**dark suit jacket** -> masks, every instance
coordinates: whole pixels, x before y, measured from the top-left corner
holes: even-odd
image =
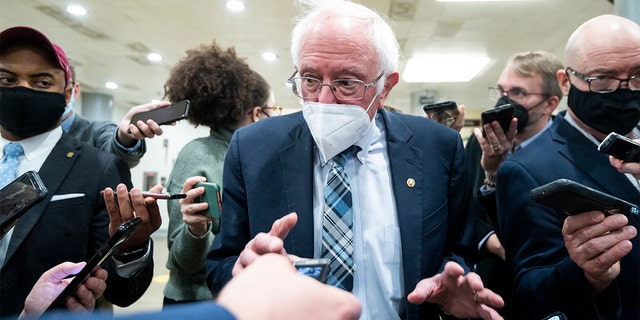
[[[224,192],[220,234],[216,236],[207,260],[207,284],[217,293],[231,277],[231,271],[239,253],[244,249],[245,244],[260,232],[268,232],[275,220],[291,212],[297,212],[299,221],[284,241],[286,252],[303,257],[313,257],[313,182],[314,142],[302,114],[298,113],[272,118],[237,130],[232,138],[225,162],[223,176]],[[404,273],[404,287],[407,294],[412,291],[419,280],[432,276],[438,272],[445,258],[454,253],[465,255],[475,253],[473,220],[468,217],[467,209],[469,189],[462,142],[457,132],[423,117],[397,114],[381,110],[386,128],[387,148],[401,236]],[[407,319],[419,319],[435,318],[438,311],[437,306],[427,304],[420,306],[409,305],[406,301]],[[415,187],[409,187],[407,181],[410,177],[415,180]]]
[[[48,190],[46,198],[27,212],[15,226],[9,245],[5,263],[0,270],[0,317],[18,313],[22,310],[25,298],[39,277],[47,270],[58,264],[66,261],[79,262],[88,260],[109,238],[108,231],[109,219],[104,201],[99,192],[108,186],[114,188],[121,182],[131,186],[130,173],[125,163],[114,156],[100,151],[64,134],[40,168],[39,174]],[[144,292],[150,283],[153,273],[153,261],[149,258],[144,268],[131,278],[125,279],[118,277],[112,262],[110,258],[102,265],[109,273],[105,297],[117,305],[126,306],[137,300]],[[53,196],[69,195],[84,194],[80,196],[51,202]]]
[[[640,194],[627,178],[610,165],[607,155],[597,151],[597,146],[568,123],[561,113],[554,121],[553,125],[526,148],[516,153],[500,166],[497,184],[498,216],[502,243],[505,247],[507,261],[514,283],[516,298],[516,308],[520,313],[517,319],[539,319],[554,311],[562,311],[571,319],[598,319],[608,315],[619,313],[622,319],[639,319],[640,285],[640,242],[637,236],[632,240],[633,250],[621,260],[621,273],[611,284],[608,289],[595,299],[591,296],[589,286],[582,270],[569,258],[561,233],[565,213],[534,203],[529,196],[529,190],[560,178],[570,179],[636,204],[640,203]],[[640,230],[638,216],[629,217],[629,224]]]
[[[174,320],[178,319],[183,320],[200,320],[204,319],[221,320],[235,320],[236,318],[224,307],[211,301],[165,306],[161,311],[149,312],[139,312],[131,314],[119,315],[115,317],[110,313],[81,313],[59,312],[46,312],[39,320]]]
[[[136,166],[146,151],[146,145],[144,140],[141,141],[141,147],[139,151],[135,152],[128,152],[117,145],[115,135],[118,127],[115,123],[107,121],[91,121],[76,113],[75,118],[69,130],[68,134],[77,139],[104,151],[114,154],[125,161],[131,167]]]

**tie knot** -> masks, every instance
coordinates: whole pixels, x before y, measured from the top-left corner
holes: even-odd
[[[355,148],[355,147],[352,146],[343,151],[337,155],[333,157],[334,162],[338,165],[342,167],[344,167],[346,162],[351,154],[352,154]]]
[[[10,156],[17,157],[23,154],[24,150],[20,143],[12,142],[4,146],[3,150],[5,155]]]

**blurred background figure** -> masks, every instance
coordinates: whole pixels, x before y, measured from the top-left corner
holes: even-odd
[[[164,290],[164,305],[183,302],[211,299],[212,295],[205,283],[205,256],[214,238],[211,225],[219,223],[201,214],[207,207],[207,203],[193,203],[195,198],[203,193],[203,187],[192,190],[197,182],[206,181],[216,183],[222,187],[222,168],[232,134],[238,128],[269,117],[280,115],[282,108],[275,105],[274,95],[264,78],[251,69],[245,61],[237,56],[234,48],[223,49],[214,42],[209,45],[204,45],[188,51],[186,57],[173,67],[170,76],[165,85],[166,97],[172,101],[187,99],[191,101],[188,120],[196,126],[205,126],[210,128],[209,136],[195,139],[186,144],[179,154],[169,178],[167,188],[169,192],[180,192],[187,193],[188,197],[180,201],[168,201],[169,216],[168,243],[169,252],[167,267],[170,271],[170,276]]]

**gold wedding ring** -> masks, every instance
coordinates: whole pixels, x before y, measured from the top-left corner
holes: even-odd
[[[501,146],[502,145],[498,145],[496,146],[492,146],[494,151],[496,151],[500,150]]]

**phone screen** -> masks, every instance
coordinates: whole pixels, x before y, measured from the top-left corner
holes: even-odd
[[[323,283],[326,283],[330,267],[330,259],[312,259],[308,260],[303,260],[295,262],[294,265],[297,269],[300,274],[304,275],[309,276]]]
[[[36,204],[45,198],[47,190],[36,171],[28,171],[10,183],[0,190],[0,238],[2,238],[18,220],[25,213]]]

